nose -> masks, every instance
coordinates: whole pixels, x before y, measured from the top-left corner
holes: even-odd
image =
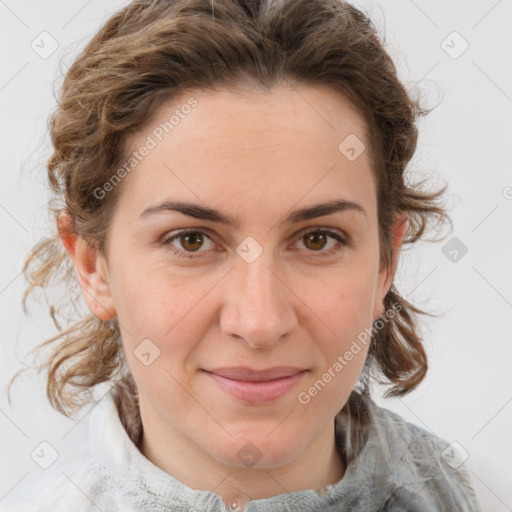
[[[225,300],[221,313],[220,323],[222,330],[225,334],[243,339],[252,348],[272,348],[285,336],[291,333],[296,329],[298,322],[293,300],[294,296],[281,275],[270,267],[268,260],[262,254],[255,262],[248,263],[240,259],[229,274],[228,288],[225,292]]]

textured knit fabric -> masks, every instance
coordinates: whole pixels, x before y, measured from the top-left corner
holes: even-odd
[[[368,398],[371,414],[368,439],[356,458],[347,467],[341,480],[320,490],[304,490],[248,502],[247,512],[318,512],[322,511],[395,512],[481,512],[466,467],[445,441],[406,421],[392,411],[378,406]],[[121,422],[114,400],[109,393],[90,414],[88,444],[77,451],[74,463],[53,472],[51,467],[38,485],[25,489],[21,485],[12,493],[10,505],[0,502],[0,510],[8,512],[136,512],[191,512],[208,511],[223,512],[227,510],[219,494],[189,488],[145,458],[127,434]],[[338,415],[336,419],[337,446],[344,446],[344,432]]]

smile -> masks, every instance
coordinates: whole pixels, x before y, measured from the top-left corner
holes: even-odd
[[[256,370],[245,368],[224,368],[208,371],[204,370],[205,374],[217,384],[222,390],[230,395],[247,403],[268,403],[277,400],[285,395],[302,380],[307,370],[303,370],[290,367],[278,367],[262,370]]]

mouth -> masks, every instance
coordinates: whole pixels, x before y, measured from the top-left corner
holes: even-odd
[[[304,376],[307,370],[296,367],[285,366],[262,369],[256,369],[244,367],[229,367],[217,368],[210,370],[202,370],[205,374],[218,385],[221,390],[234,397],[244,402],[253,404],[262,403],[267,403],[275,401],[289,393]]]

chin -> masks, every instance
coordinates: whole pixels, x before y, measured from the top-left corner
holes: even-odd
[[[223,463],[240,468],[255,469],[269,469],[283,466],[295,460],[302,452],[305,447],[291,445],[289,441],[289,436],[277,436],[273,439],[266,438],[266,434],[261,432],[252,436],[240,438],[236,437],[226,439],[224,443],[219,442],[209,447],[213,456]]]

